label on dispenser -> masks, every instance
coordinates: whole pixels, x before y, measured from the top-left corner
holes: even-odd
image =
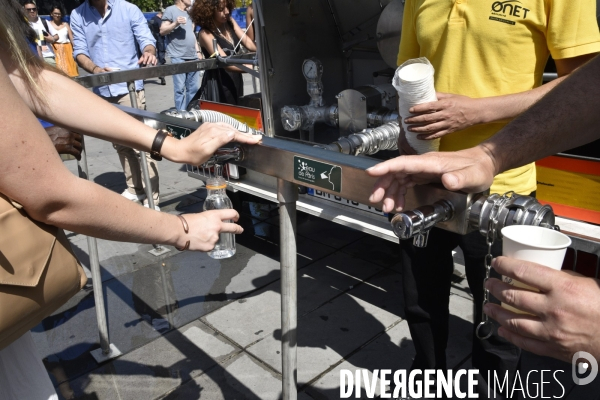
[[[335,192],[340,193],[342,189],[342,168],[339,166],[325,163],[301,157],[295,156],[294,159],[294,178],[296,181],[308,183],[308,184]]]
[[[191,129],[168,124],[167,124],[165,128],[166,130],[172,134],[175,138],[180,139],[189,136],[191,133]]]

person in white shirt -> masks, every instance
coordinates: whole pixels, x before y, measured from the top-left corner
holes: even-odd
[[[61,70],[71,77],[78,76],[78,68],[73,56],[73,34],[69,24],[62,20],[64,13],[61,5],[53,5],[51,8],[50,15],[52,19],[49,22],[49,26],[54,29],[58,37],[51,47],[55,55],[56,66]]]
[[[37,6],[33,0],[25,0],[24,5],[25,13],[31,26],[36,32],[38,36],[38,45],[41,47],[43,59],[50,64],[56,66],[55,54],[52,48],[51,44],[58,40],[58,36],[56,30],[49,23],[38,16]]]

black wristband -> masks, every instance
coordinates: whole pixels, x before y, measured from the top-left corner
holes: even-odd
[[[165,139],[168,136],[172,137],[173,135],[165,129],[161,129],[157,131],[157,132],[152,145],[150,154],[151,158],[157,161],[161,161],[162,157],[160,154],[161,149]]]

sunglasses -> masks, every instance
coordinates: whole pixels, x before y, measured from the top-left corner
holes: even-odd
[[[33,12],[37,11],[37,8],[25,8],[25,10],[29,12]]]

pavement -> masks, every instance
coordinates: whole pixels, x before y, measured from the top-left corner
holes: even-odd
[[[124,355],[99,365],[90,354],[99,344],[93,293],[91,288],[84,289],[59,310],[33,329],[33,337],[61,399],[278,399],[282,397],[281,374],[281,331],[278,210],[276,204],[241,193],[229,194],[241,216],[240,223],[246,231],[237,237],[237,254],[229,259],[215,261],[203,253],[181,252],[168,245],[169,253],[157,257],[149,254],[153,246],[98,240],[98,245],[110,340]],[[376,369],[407,370],[416,351],[403,313],[402,278],[396,244],[299,212],[297,225],[298,297],[298,399],[340,399],[340,370],[367,369],[369,378]],[[450,337],[447,351],[448,367],[457,370],[471,367],[473,302],[471,294],[464,280],[452,284],[450,304]],[[159,165],[161,210],[172,214],[200,212],[206,193],[202,182],[187,175],[185,167],[163,160]],[[571,379],[569,364],[525,353],[522,359],[521,375],[524,383],[529,371],[564,370],[559,376],[563,392],[549,373],[546,377],[546,396],[554,394],[556,398],[585,399],[598,394],[598,385],[576,386]],[[86,137],[90,179],[120,194],[125,188],[125,182],[117,155],[110,143]],[[167,86],[158,85],[158,80],[146,82],[147,107],[152,111],[160,111],[173,106],[172,79],[167,77]],[[86,237],[70,232],[67,236],[85,268],[90,268]],[[76,161],[64,161],[68,168],[76,174]],[[461,256],[456,253],[456,269],[463,270]],[[366,395],[364,380],[360,383],[363,399]],[[247,94],[253,85],[247,81]],[[379,383],[374,396],[380,395]]]

